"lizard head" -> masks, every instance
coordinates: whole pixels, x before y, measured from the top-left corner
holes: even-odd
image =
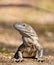
[[[15,23],[14,26],[14,28],[22,32],[28,32],[29,30],[29,25],[24,23]]]
[[[25,23],[15,23],[14,26],[15,29],[18,30],[23,36],[23,34],[28,36],[32,35],[36,34],[35,33],[32,27],[29,25]]]

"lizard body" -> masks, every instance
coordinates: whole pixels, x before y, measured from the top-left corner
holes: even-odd
[[[23,59],[23,57],[33,57],[40,61],[43,61],[43,49],[41,45],[40,45],[38,41],[39,41],[38,37],[36,33],[33,28],[29,25],[25,23],[16,23],[15,25],[14,23],[14,28],[19,31],[22,36],[23,43],[22,44],[18,49],[14,56],[14,58],[18,60],[19,61]]]

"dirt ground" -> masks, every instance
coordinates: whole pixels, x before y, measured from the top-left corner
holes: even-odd
[[[33,59],[33,58],[24,58],[24,61],[23,62],[19,62],[17,63],[17,62],[14,62],[11,59],[10,55],[9,57],[6,57],[4,56],[2,59],[0,59],[0,65],[54,65],[54,56],[44,56],[45,60],[44,62],[37,62],[36,59]],[[5,58],[4,58],[5,57]],[[5,60],[4,60],[5,59]]]

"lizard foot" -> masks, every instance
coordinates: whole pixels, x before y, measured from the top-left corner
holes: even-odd
[[[42,58],[38,58],[37,61],[39,62],[43,62],[46,61]]]
[[[21,62],[25,60],[23,58],[15,59],[14,57],[14,62]]]

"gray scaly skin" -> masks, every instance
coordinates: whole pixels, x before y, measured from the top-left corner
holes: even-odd
[[[23,57],[33,57],[39,61],[43,61],[43,49],[41,45],[39,44],[39,40],[37,35],[33,28],[29,25],[25,23],[15,23],[14,26],[15,29],[19,31],[22,36],[22,39],[23,43],[22,44],[18,49],[14,56],[15,61],[22,61],[23,59]]]

